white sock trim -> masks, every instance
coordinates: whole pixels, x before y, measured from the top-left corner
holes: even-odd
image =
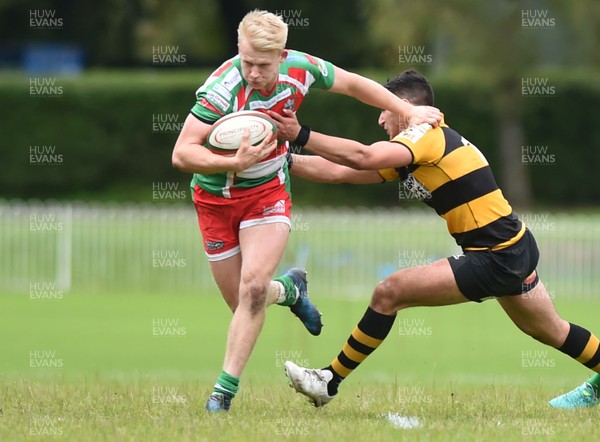
[[[272,281],[278,286],[279,290],[279,292],[275,301],[276,304],[280,304],[284,302],[286,299],[285,293],[285,289],[282,283],[278,281]]]

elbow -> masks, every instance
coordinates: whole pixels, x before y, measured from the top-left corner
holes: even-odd
[[[336,167],[333,167],[328,175],[326,181],[322,181],[331,184],[339,184],[348,183],[352,182],[352,177],[355,172],[354,170],[348,167],[341,165],[336,165]]]
[[[337,184],[346,183],[345,178],[342,172],[334,171],[332,174],[328,175],[326,180],[322,181],[329,184]]]
[[[186,165],[181,155],[175,150],[172,155],[172,166],[176,169],[183,171],[186,171]]]

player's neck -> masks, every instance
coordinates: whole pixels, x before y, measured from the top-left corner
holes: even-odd
[[[275,80],[272,84],[268,85],[265,87],[257,91],[260,93],[260,94],[264,96],[268,96],[272,94],[276,88],[277,80]]]

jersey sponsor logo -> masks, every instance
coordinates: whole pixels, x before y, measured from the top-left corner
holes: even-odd
[[[328,75],[328,71],[325,61],[317,57],[311,56],[307,54],[305,54],[306,57],[309,62],[314,65],[318,67],[319,70],[323,77],[327,77]]]
[[[286,209],[285,206],[285,201],[283,200],[279,200],[274,204],[270,206],[265,206],[263,210],[263,214],[264,216],[268,215],[277,214],[284,214]]]
[[[417,126],[412,126],[400,133],[398,136],[406,139],[414,143],[421,139],[428,131],[432,126],[426,123],[424,123]]]
[[[218,110],[215,106],[203,97],[200,100],[200,105],[205,108],[214,113],[218,115],[222,115],[224,113]]]
[[[205,241],[207,249],[211,251],[219,250],[224,248],[224,242],[222,241],[212,241],[208,240],[206,241]]]
[[[240,73],[237,68],[233,68],[224,76],[220,82],[228,91],[232,91],[242,80],[242,77]]]
[[[402,182],[406,190],[410,193],[412,197],[421,201],[429,200],[431,197],[431,192],[410,173],[407,178]]]
[[[292,95],[292,91],[290,89],[286,89],[266,101],[260,101],[258,100],[249,102],[249,106],[250,110],[263,109],[270,109],[276,105],[279,102]]]
[[[206,96],[213,104],[224,112],[226,112],[230,105],[231,104],[220,95],[211,90],[207,92]]]
[[[220,95],[226,100],[229,102],[232,98],[232,94],[224,87],[221,84],[217,83],[218,84],[215,84],[212,90]]]
[[[317,63],[319,70],[323,76],[323,77],[327,77],[328,75],[328,71],[327,67],[325,63],[322,59],[317,58]]]

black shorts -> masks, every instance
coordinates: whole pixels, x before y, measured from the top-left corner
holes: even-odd
[[[527,277],[533,273],[538,263],[539,253],[536,242],[530,231],[526,230],[524,235],[518,242],[511,246],[497,251],[486,250],[482,251],[466,251],[461,255],[447,258],[451,267],[458,287],[462,294],[473,301],[480,302],[489,297],[497,297],[522,294],[534,288],[540,279],[536,276],[534,281],[523,284]]]

